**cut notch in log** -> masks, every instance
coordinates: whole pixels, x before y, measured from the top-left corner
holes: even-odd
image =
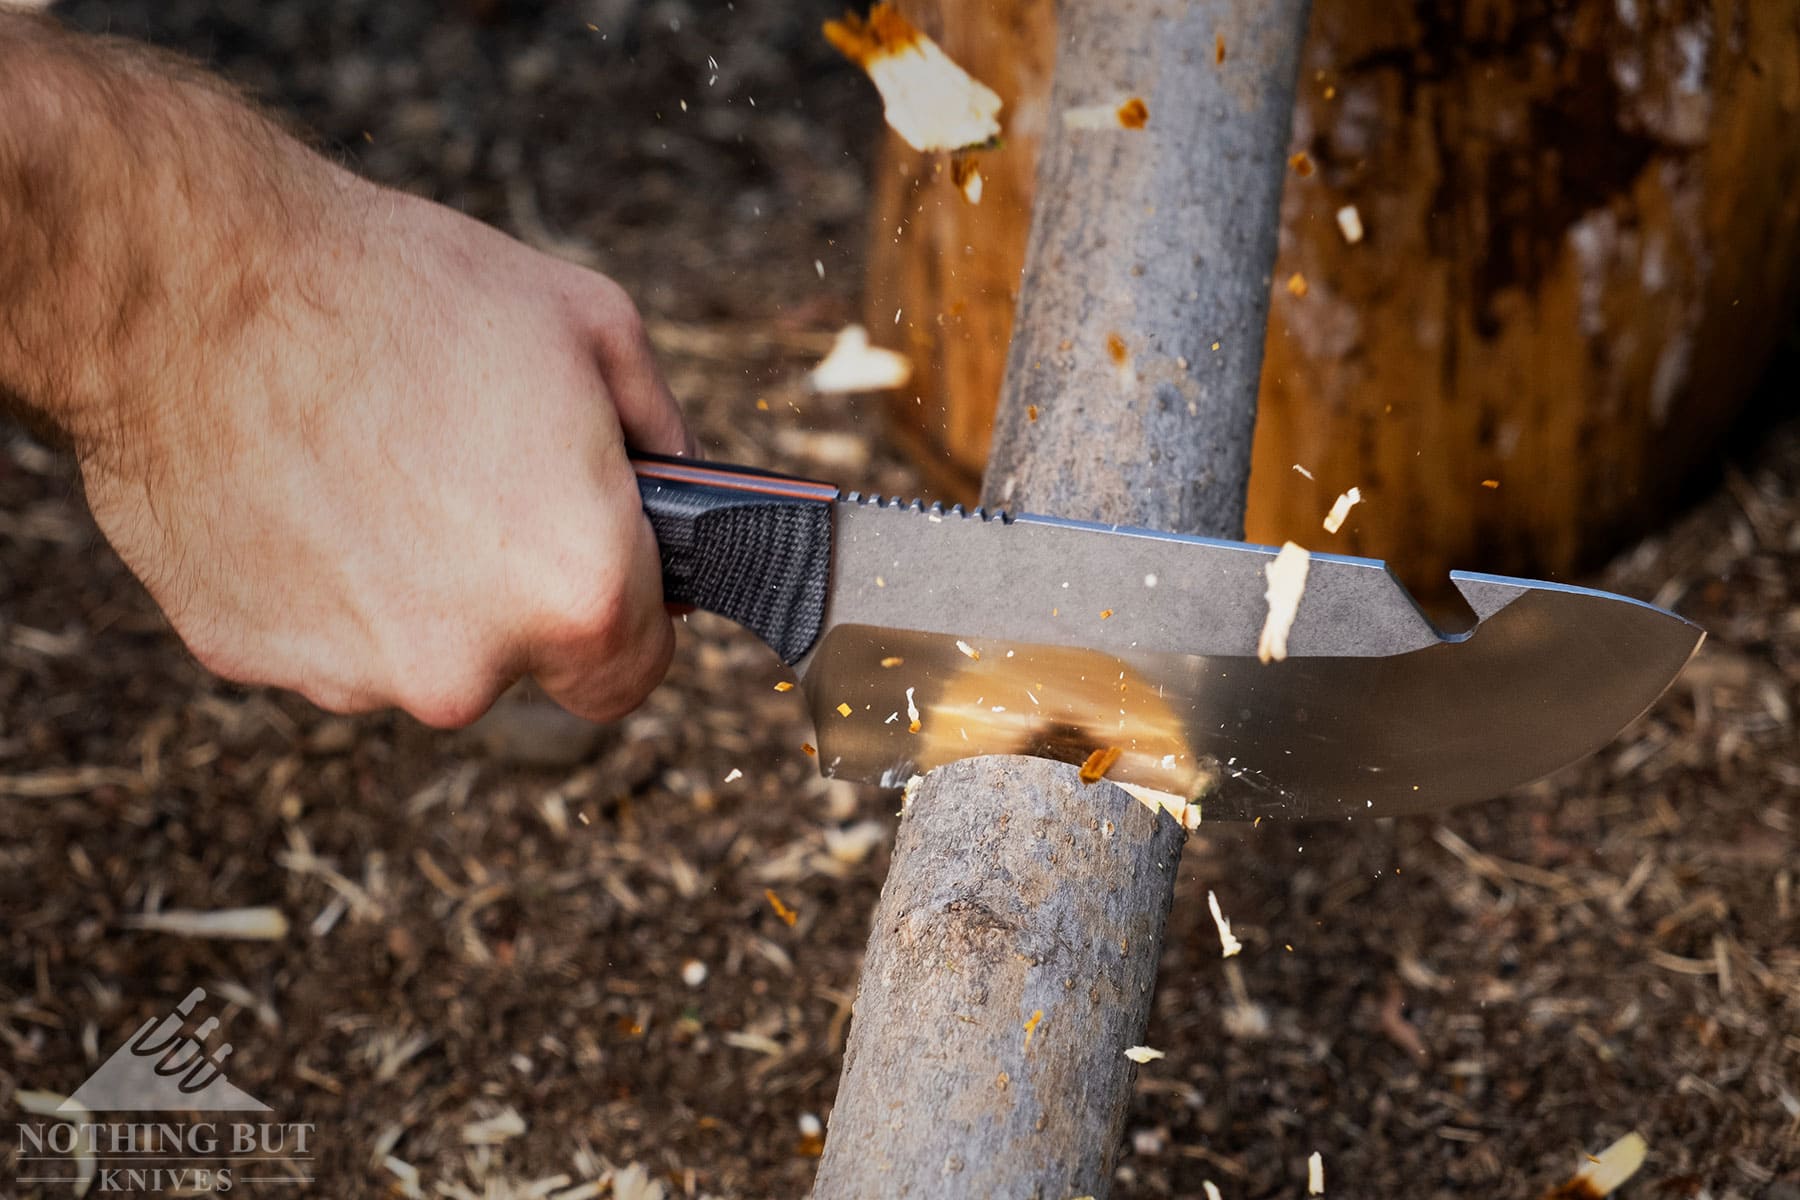
[[[1307,6],[1304,0],[1215,0],[1170,7],[1148,0],[1070,0],[1062,6],[1062,41],[1019,312],[985,498],[1012,508],[1234,538],[1241,530],[1288,126]],[[910,801],[875,920],[836,1105],[814,1195],[822,1200],[869,1196],[1106,1196],[1136,1072],[1123,1051],[1143,1039],[1183,832],[1111,784],[1081,785],[1075,768],[1031,759],[979,758],[933,772]],[[1058,113],[1136,96],[1149,108],[1144,130],[1070,129]],[[1213,61],[1221,35],[1243,52],[1225,65]]]

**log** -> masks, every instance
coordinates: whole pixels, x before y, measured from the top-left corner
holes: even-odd
[[[1394,5],[1377,0],[1317,0],[1312,17],[1288,152],[1308,154],[1311,174],[1291,173],[1274,278],[1247,527],[1250,539],[1389,558],[1413,584],[1455,567],[1558,576],[1585,570],[1661,522],[1716,463],[1720,438],[1755,388],[1800,296],[1800,141],[1789,133],[1800,102],[1800,36],[1791,0],[1749,0],[1730,6],[1494,3]],[[1041,69],[1057,37],[1052,0],[914,1],[906,9],[1003,95],[1009,114],[1006,145],[979,159],[989,187],[974,207],[905,147],[886,146],[876,174],[880,222],[869,273],[870,328],[910,354],[919,372],[892,412],[945,499],[971,499],[984,464],[1025,240],[1023,223],[1048,87]],[[1318,523],[1335,495],[1353,485],[1366,497],[1340,536],[1324,538]],[[1335,220],[1342,206],[1356,206],[1366,237],[1350,245]],[[1226,32],[1227,64],[1240,49]]]
[[[1018,509],[1233,537],[1241,528],[1286,141],[1306,0],[1067,0],[1051,113],[1139,97],[1149,109],[1146,128],[1081,131],[1051,119],[986,499]],[[1031,759],[990,757],[963,761],[926,777],[908,804],[875,921],[815,1196],[1106,1196],[1136,1069],[1122,1052],[1143,1039],[1184,831],[1107,782],[1084,786],[1073,767]],[[1224,30],[1245,50],[1237,61],[1214,63],[1215,37]],[[1203,351],[1213,341],[1230,342],[1229,354]]]

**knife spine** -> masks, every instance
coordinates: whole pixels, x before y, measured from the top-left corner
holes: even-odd
[[[878,493],[867,494],[851,490],[843,495],[841,502],[869,507],[904,510],[941,519],[951,516],[963,519],[974,519],[985,523],[998,522],[1004,525],[1013,523],[1014,517],[1004,509],[990,510],[983,505],[970,509],[961,504],[954,504],[947,508],[940,502],[934,502],[928,506],[919,498],[907,499],[899,495],[884,497]]]

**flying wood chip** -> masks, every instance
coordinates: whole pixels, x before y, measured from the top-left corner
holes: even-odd
[[[1351,509],[1362,500],[1359,488],[1353,487],[1348,491],[1340,495],[1323,521],[1323,527],[1326,532],[1335,534],[1340,530]]]
[[[954,151],[991,142],[1002,133],[997,117],[1003,103],[996,93],[971,77],[889,3],[876,3],[866,18],[848,12],[842,20],[825,22],[824,35],[831,44],[865,71],[882,96],[887,122],[903,140],[919,152]]]
[[[953,184],[961,191],[968,203],[975,205],[980,203],[983,192],[983,177],[973,158],[966,155],[960,155],[953,158],[951,164],[951,176]]]
[[[1120,130],[1143,130],[1147,125],[1150,116],[1147,104],[1142,98],[1133,96],[1126,99],[1064,109],[1062,120],[1065,127],[1072,130],[1089,131]]]
[[[1116,763],[1123,753],[1121,747],[1106,747],[1092,751],[1080,769],[1079,778],[1084,784],[1091,785],[1099,782]]]
[[[1268,583],[1265,598],[1268,604],[1268,612],[1258,645],[1258,658],[1263,663],[1285,660],[1287,653],[1287,640],[1303,594],[1310,562],[1310,552],[1292,542],[1287,542],[1264,568]]]
[[[810,373],[809,383],[813,391],[820,394],[837,394],[894,389],[903,386],[911,376],[911,365],[907,357],[895,351],[871,345],[866,329],[859,325],[850,325],[838,333],[829,352]]]
[[[777,916],[789,927],[795,926],[798,918],[798,913],[787,906],[772,889],[765,889],[765,897]]]
[[[1208,904],[1220,937],[1223,958],[1230,958],[1240,953],[1243,947],[1241,941],[1233,935],[1230,920],[1225,917],[1214,892],[1208,891]]]

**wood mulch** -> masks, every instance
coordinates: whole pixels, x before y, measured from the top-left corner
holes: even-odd
[[[788,1197],[806,1193],[835,1086],[862,947],[891,844],[896,795],[818,779],[799,693],[776,693],[779,665],[746,634],[701,614],[689,621],[671,680],[573,769],[524,768],[396,716],[334,719],[291,697],[220,684],[194,665],[86,519],[67,461],[0,426],[0,1114],[0,1195],[19,1172],[11,1129],[18,1090],[70,1091],[145,1019],[203,985],[234,1046],[230,1077],[287,1119],[317,1124],[319,1195],[537,1196],[641,1166],[592,1194]],[[1655,709],[1600,755],[1514,796],[1430,820],[1203,828],[1187,849],[1148,1042],[1168,1055],[1141,1068],[1115,1196],[1302,1196],[1310,1153],[1322,1155],[1329,1196],[1539,1196],[1628,1130],[1645,1135],[1650,1157],[1625,1196],[1796,1200],[1800,1185],[1800,426],[1788,425],[1741,453],[1715,496],[1604,572],[1599,584],[1676,607],[1712,632],[1703,653]],[[220,64],[373,176],[440,198],[620,278],[637,296],[708,453],[892,493],[914,486],[866,401],[811,397],[800,377],[856,309],[874,98],[816,37],[823,3],[419,3],[370,0],[83,0],[64,8],[81,25],[155,36]],[[130,928],[133,913],[265,905],[292,925],[278,942],[222,941]],[[1221,961],[1207,890],[1215,890],[1245,951]]]

